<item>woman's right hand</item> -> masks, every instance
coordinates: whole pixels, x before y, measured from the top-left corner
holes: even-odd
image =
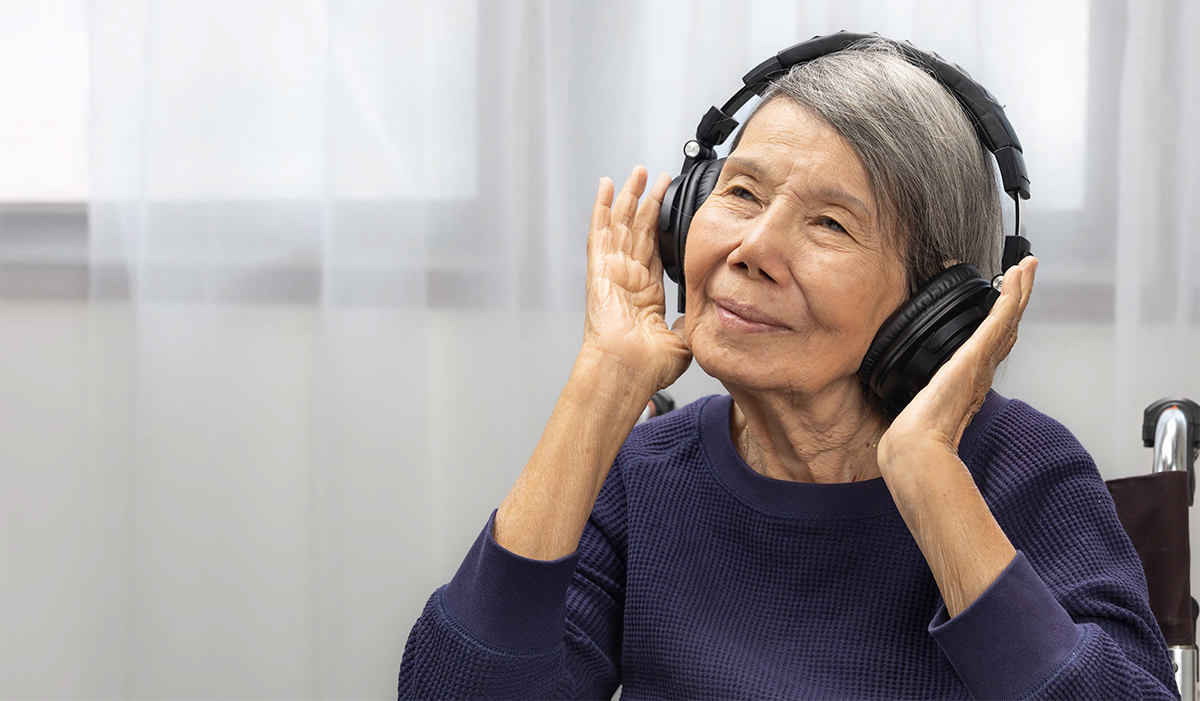
[[[691,353],[682,336],[682,318],[674,331],[666,326],[662,265],[657,250],[657,218],[670,178],[661,177],[639,208],[638,200],[646,186],[647,172],[637,165],[614,203],[612,181],[601,178],[588,237],[585,332],[580,353],[532,456],[495,516],[492,536],[501,547],[532,560],[556,560],[577,551],[583,531],[617,455],[652,394],[676,380],[690,363]]]
[[[640,206],[638,200],[645,188],[648,177],[646,169],[639,165],[634,168],[619,195],[613,202],[614,183],[606,177],[601,179],[592,216],[588,241],[585,332],[581,353],[596,353],[615,358],[653,384],[650,393],[671,385],[689,366],[692,356],[683,336],[684,317],[680,317],[670,329],[665,323],[665,298],[662,263],[659,255],[657,222],[665,193],[671,181],[669,175],[661,174]]]

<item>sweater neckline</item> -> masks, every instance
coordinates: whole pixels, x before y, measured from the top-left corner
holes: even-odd
[[[817,484],[774,479],[758,473],[746,463],[734,446],[730,430],[730,418],[733,401],[731,395],[712,395],[706,399],[699,416],[700,440],[709,466],[717,480],[744,502],[759,510],[773,515],[796,516],[848,517],[882,513],[897,510],[883,478],[851,483]],[[965,431],[959,446],[959,453],[965,460],[973,453],[983,427],[1004,399],[990,389],[983,405]]]

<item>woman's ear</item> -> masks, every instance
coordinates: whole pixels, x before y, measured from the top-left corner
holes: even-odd
[[[947,269],[957,264],[962,262],[956,259],[951,259],[943,262],[943,269]]]

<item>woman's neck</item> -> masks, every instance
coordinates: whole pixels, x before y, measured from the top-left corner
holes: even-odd
[[[831,388],[820,396],[800,398],[776,393],[754,393],[729,388],[734,400],[729,423],[734,446],[752,469],[770,478],[797,482],[824,483],[856,482],[879,477],[876,445],[888,424],[864,402],[857,386],[848,386],[839,392]]]

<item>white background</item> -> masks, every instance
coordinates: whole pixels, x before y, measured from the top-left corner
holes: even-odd
[[[1026,401],[1069,426],[1108,478],[1148,472],[1151,454],[1140,443],[1141,410],[1164,395],[1200,396],[1200,256],[1197,115],[1200,17],[1196,2],[263,2],[22,2],[0,2],[0,695],[9,698],[381,698],[393,696],[403,643],[428,596],[450,576],[530,455],[570,368],[581,337],[585,231],[598,177],[621,181],[635,163],[675,174],[682,146],[709,105],[727,99],[750,67],[793,42],[842,28],[906,38],[961,65],[999,97],[1024,143],[1033,185],[1027,232],[1039,257],[1038,288],[996,390]],[[670,390],[681,404],[724,389],[695,366]]]

